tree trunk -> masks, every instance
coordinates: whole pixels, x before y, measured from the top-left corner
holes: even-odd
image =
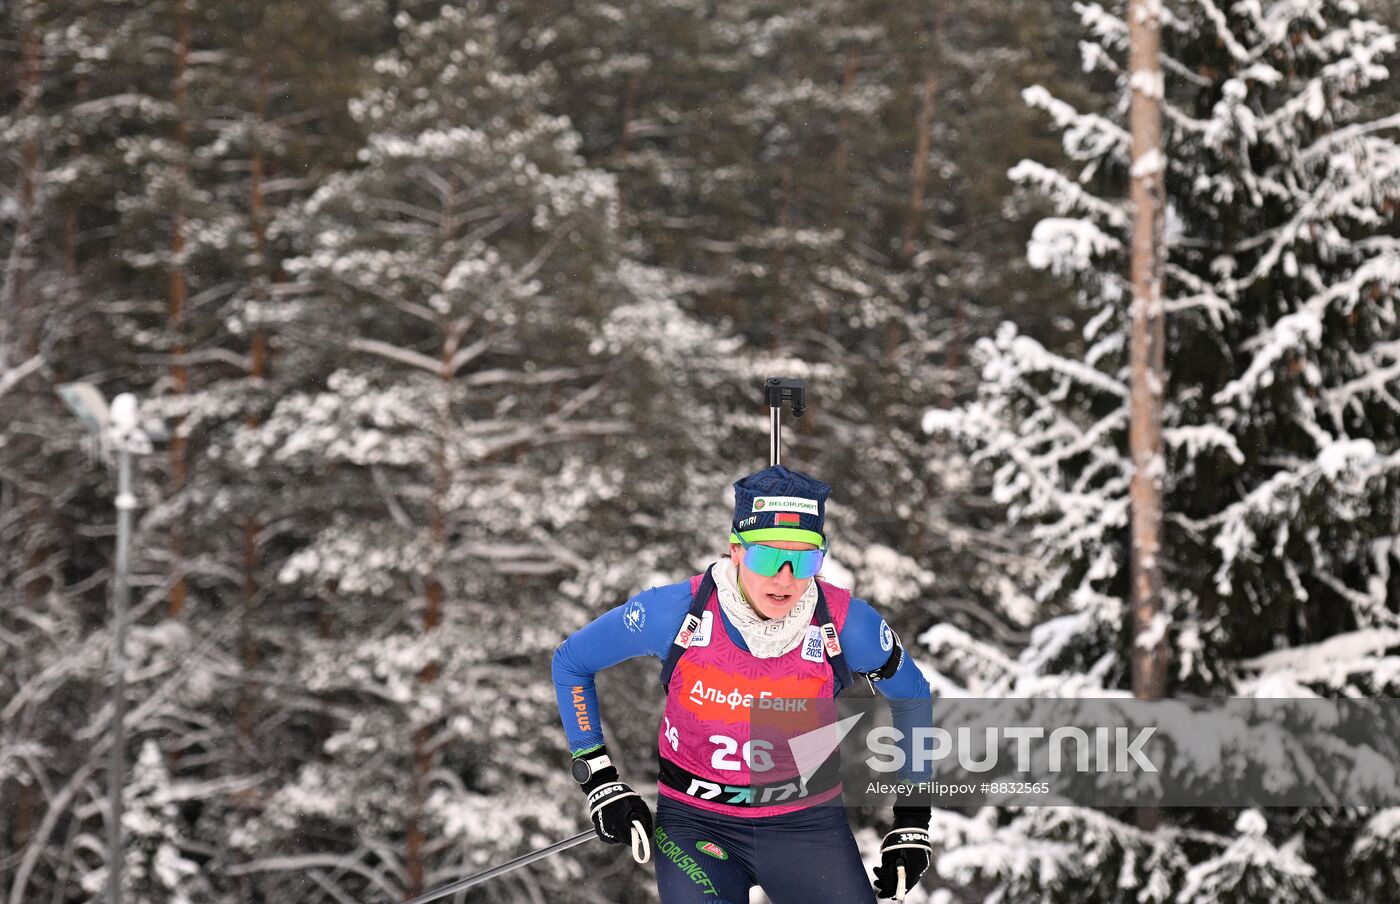
[[[447,495],[451,478],[447,446],[451,420],[452,361],[463,339],[460,327],[444,324],[440,376],[441,388],[434,467],[435,491],[429,501],[429,535],[436,562],[425,583],[425,605],[423,617],[423,632],[427,636],[441,624],[445,589],[438,573],[444,559],[447,531],[442,501]],[[418,726],[414,736],[414,757],[413,796],[407,833],[407,850],[405,868],[408,879],[407,895],[412,898],[423,891],[424,864],[422,858],[422,846],[425,839],[423,806],[426,799],[428,778],[433,766],[434,752],[430,745],[432,735],[431,726]],[[441,241],[448,242],[455,236],[457,229],[455,204],[457,184],[455,178],[444,204],[441,226]],[[429,661],[418,674],[419,685],[429,685],[438,677],[438,662]]]
[[[1162,495],[1165,465],[1162,449],[1162,398],[1165,386],[1163,301],[1162,297],[1165,158],[1162,142],[1163,77],[1160,61],[1160,23],[1157,0],[1130,0],[1129,11],[1132,160],[1130,197],[1133,216],[1131,258],[1131,344],[1130,445],[1134,468],[1131,486],[1131,531],[1132,681],[1135,698],[1158,699],[1166,692],[1168,652],[1165,640],[1161,553]],[[1161,815],[1154,807],[1138,811],[1138,824],[1145,829],[1155,828]]]
[[[941,403],[945,408],[952,407],[955,397],[957,373],[962,363],[962,352],[966,322],[966,317],[964,301],[960,293],[955,293],[953,298],[954,312],[953,325],[948,341],[944,371],[945,380]]]
[[[76,206],[69,206],[65,216],[63,248],[63,270],[67,280],[77,280],[77,236],[78,220]],[[75,88],[76,97],[79,103],[85,102],[89,97],[90,89],[90,77],[85,71],[78,76]],[[81,156],[85,150],[84,136],[80,133],[73,137],[75,156]],[[85,24],[91,13],[92,0],[84,0],[79,21]]]
[[[17,362],[27,359],[38,353],[40,329],[38,314],[29,297],[29,279],[34,269],[33,251],[40,161],[39,141],[31,136],[20,150],[19,206],[12,246],[0,288],[5,295],[0,300],[0,374],[6,365],[12,348]],[[43,538],[52,533],[42,527],[42,504],[21,481],[13,482],[13,495],[0,491],[0,510],[23,507],[29,536],[35,538],[25,558],[20,606],[38,602],[51,588],[51,583],[40,566],[48,553]],[[35,781],[22,782],[17,778],[0,780],[0,847],[7,852],[22,852],[31,842],[37,794]],[[23,31],[18,40],[21,49],[18,118],[37,113],[42,87],[41,76],[42,40],[33,4],[23,4],[15,17]],[[0,889],[9,888],[11,867],[19,865],[18,858],[0,858]]]
[[[935,73],[931,67],[925,71],[921,92],[920,108],[916,121],[916,147],[912,164],[911,179],[911,190],[902,253],[907,258],[914,255],[923,220],[925,196],[927,185],[927,161],[931,146],[931,130],[934,117],[937,85]]]
[[[39,324],[33,321],[37,313],[28,300],[28,284],[34,265],[32,257],[40,160],[40,151],[37,139],[30,136],[20,149],[19,208],[15,224],[13,243],[6,261],[2,287],[6,297],[0,300],[0,369],[4,366],[12,348],[17,362],[27,359],[38,353]],[[36,113],[42,89],[41,76],[41,37],[38,23],[29,19],[37,13],[26,5],[16,17],[25,31],[19,39],[21,49],[18,118]]]
[[[316,599],[317,637],[321,642],[329,641],[334,635],[335,622],[334,617],[334,602],[339,587],[334,579],[326,581]],[[325,745],[332,732],[331,697],[326,691],[317,691],[317,698],[320,704],[315,725],[315,748],[317,760],[327,762],[332,758],[326,753]]]
[[[183,394],[188,392],[189,382],[188,368],[183,359],[188,350],[183,338],[184,329],[183,320],[188,294],[188,287],[181,256],[185,245],[182,213],[177,207],[172,228],[169,286],[168,325],[175,339],[170,374],[173,392]],[[181,158],[178,183],[183,184],[189,176],[185,161],[189,146],[188,109],[188,92],[190,37],[188,0],[177,0],[177,59],[174,86],[175,103],[178,112],[177,145]],[[179,535],[172,536],[173,566],[177,571],[168,600],[168,616],[176,619],[182,615],[187,597],[187,584],[182,565],[184,542]],[[168,452],[171,473],[172,495],[181,491],[187,479],[187,441],[178,423],[172,431]]]
[[[831,213],[831,222],[840,222],[849,207],[849,114],[843,109],[838,119],[836,151],[833,172],[834,183],[830,195],[833,206]],[[850,47],[847,51],[842,80],[841,95],[843,102],[847,99],[852,89],[860,61],[860,57],[855,47]]]
[[[625,206],[625,187],[622,183],[622,177],[626,172],[626,158],[631,148],[632,126],[639,91],[641,72],[631,72],[628,77],[623,102],[617,171],[619,175],[618,186],[618,206],[620,212]]]
[[[260,560],[258,545],[260,522],[256,514],[249,513],[242,526],[243,624],[240,642],[242,663],[245,679],[240,683],[237,720],[243,749],[251,752],[256,722],[256,708],[252,703],[253,692],[246,678],[259,661],[251,627],[256,623],[256,610],[259,587],[258,575]],[[260,142],[261,128],[265,122],[268,85],[266,66],[260,63],[256,82],[254,135],[251,148],[249,214],[257,271],[252,276],[257,283],[267,283],[265,208],[263,189],[264,159]],[[247,376],[252,380],[261,380],[266,374],[268,351],[266,330],[260,324],[254,328],[248,356]],[[255,412],[246,417],[247,426],[256,428],[261,419]]]

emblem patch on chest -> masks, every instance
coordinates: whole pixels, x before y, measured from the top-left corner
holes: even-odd
[[[807,635],[802,648],[802,659],[818,663],[823,661],[823,641],[820,628],[813,625],[808,627]]]
[[[702,615],[700,625],[691,636],[689,647],[694,648],[705,647],[710,645],[713,620],[713,612],[706,610]]]

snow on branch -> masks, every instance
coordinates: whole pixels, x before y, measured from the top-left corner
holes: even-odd
[[[1293,687],[1295,695],[1311,695],[1305,688],[1312,686],[1334,691],[1347,691],[1357,677],[1367,677],[1378,687],[1393,687],[1400,678],[1400,657],[1390,652],[1400,647],[1400,628],[1368,628],[1337,635],[1317,643],[1277,650],[1242,661],[1241,667],[1256,676],[1242,680],[1238,689],[1242,695],[1273,696],[1280,694],[1284,688]]]
[[[1376,344],[1366,351],[1359,364],[1362,375],[1324,393],[1338,423],[1342,422],[1341,411],[1359,396],[1373,394],[1378,396],[1396,412],[1400,412],[1400,356],[1400,340]]]
[[[1303,857],[1303,834],[1296,835],[1280,846],[1275,846],[1267,834],[1267,822],[1259,810],[1243,811],[1236,821],[1235,827],[1237,834],[1224,851],[1191,867],[1186,873],[1177,901],[1200,901],[1227,900],[1243,886],[1271,900],[1296,901],[1319,901],[1326,899],[1314,881],[1317,869]]]
[[[1270,327],[1247,343],[1246,350],[1254,350],[1254,356],[1244,374],[1222,387],[1212,398],[1215,403],[1240,409],[1250,405],[1257,390],[1272,383],[1275,378],[1274,366],[1289,353],[1304,354],[1321,345],[1323,330],[1323,316],[1328,306],[1340,301],[1359,303],[1363,290],[1375,285],[1393,292],[1400,284],[1400,257],[1387,255],[1369,260],[1360,266],[1345,280],[1335,284],[1304,302],[1300,309],[1283,316]]]
[[[1204,310],[1217,330],[1223,330],[1227,322],[1238,319],[1238,313],[1229,300],[1221,296],[1214,287],[1179,265],[1168,262],[1165,268],[1167,276],[1187,287],[1193,294],[1168,298],[1164,300],[1164,310],[1169,314],[1200,308]]]
[[[1337,148],[1349,145],[1361,137],[1377,132],[1400,128],[1400,114],[1396,114],[1368,122],[1357,123],[1328,132],[1299,154],[1298,161],[1305,164],[1313,162],[1325,155],[1330,155]]]
[[[1226,848],[1227,840],[1201,832],[1188,832],[1168,826],[1149,833],[1090,808],[1065,806],[1013,808],[1011,822],[1000,826],[998,816],[1007,810],[987,807],[970,818],[936,808],[931,830],[937,856],[936,869],[940,876],[962,884],[993,883],[999,890],[986,901],[1058,900],[1057,890],[1070,889],[1084,900],[1127,900],[1164,904],[1168,901],[1202,900],[1171,897],[1170,890],[1179,886],[1190,861],[1182,847],[1187,835],[1214,848]]]
[[[1286,127],[1302,114],[1313,120],[1322,119],[1329,109],[1327,98],[1341,91],[1352,92],[1388,77],[1388,70],[1377,61],[1380,57],[1396,51],[1396,37],[1389,29],[1377,23],[1352,21],[1346,28],[1337,29],[1320,39],[1317,44],[1340,57],[1322,68],[1318,75],[1306,81],[1296,93],[1261,120],[1261,125],[1269,131]]]
[[[1028,336],[1017,333],[1014,323],[1008,322],[1003,323],[997,333],[996,346],[1008,352],[1006,357],[1015,362],[1015,370],[1022,372],[1041,372],[1063,376],[1083,386],[1126,399],[1129,393],[1127,386],[1121,381],[1080,362],[1049,351],[1039,342]],[[1003,363],[1010,363],[1004,358]]]
[[[1126,130],[1109,120],[1096,114],[1082,114],[1067,103],[1056,98],[1040,84],[1023,89],[1022,96],[1027,105],[1049,113],[1058,128],[1064,130],[1063,144],[1067,153],[1076,160],[1095,160],[1111,154],[1126,160],[1131,144],[1131,137]]]
[[[1074,3],[1073,9],[1079,16],[1081,24],[1099,41],[1108,46],[1121,50],[1127,48],[1128,34],[1128,26],[1123,16],[1109,12],[1101,4],[1094,2]]]
[[[1057,170],[1031,160],[1022,160],[1008,171],[1008,178],[1020,185],[1032,186],[1053,202],[1058,213],[1065,214],[1080,211],[1094,215],[1116,229],[1126,229],[1129,224],[1129,218],[1124,204],[1107,201],[1089,192],[1081,185],[1065,176]]]
[[[1192,0],[1205,14],[1215,27],[1216,35],[1224,47],[1235,60],[1241,63],[1250,63],[1251,55],[1239,41],[1230,28],[1226,16],[1212,0]]]
[[[1325,479],[1341,501],[1348,493],[1359,494],[1367,483],[1384,471],[1376,467],[1377,463],[1400,462],[1400,453],[1385,460],[1379,457],[1374,443],[1366,439],[1345,439],[1324,446],[1313,460],[1275,473],[1252,490],[1243,498],[1206,519],[1182,522],[1196,530],[1219,526],[1214,545],[1222,552],[1222,561],[1215,575],[1216,587],[1223,593],[1230,593],[1230,575],[1241,556],[1257,558],[1260,554],[1255,525],[1272,523],[1278,535],[1278,546],[1286,539],[1289,523],[1297,515],[1303,496]],[[1349,483],[1342,481],[1346,476],[1354,479]]]
[[[940,623],[932,626],[917,638],[918,643],[928,650],[939,665],[938,672],[950,672],[961,678],[967,690],[972,694],[985,695],[996,689],[1008,689],[1018,671],[1017,663],[995,646],[978,640],[959,628],[947,623]]]
[[[1094,258],[1124,250],[1123,243],[1100,229],[1088,220],[1054,217],[1043,219],[1036,224],[1027,246],[1027,260],[1035,269],[1048,269],[1059,276],[1071,275],[1093,269]]]
[[[1167,427],[1163,431],[1163,441],[1172,449],[1184,449],[1188,457],[1197,457],[1205,450],[1221,449],[1237,464],[1243,464],[1244,458],[1233,435],[1218,426],[1213,425]]]
[[[1314,573],[1312,577],[1327,586],[1340,597],[1348,602],[1359,623],[1371,627],[1400,628],[1400,616],[1388,608],[1388,583],[1390,575],[1390,561],[1392,557],[1400,557],[1400,541],[1395,536],[1374,541],[1371,548],[1373,573],[1366,578],[1367,588],[1364,592],[1353,589],[1340,579],[1325,572]]]

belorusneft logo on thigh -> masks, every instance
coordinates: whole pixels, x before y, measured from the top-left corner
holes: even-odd
[[[1265,806],[1398,806],[1400,795],[1400,700],[1200,698],[1143,701],[1131,699],[951,698],[885,701],[881,698],[840,698],[821,708],[819,724],[791,719],[782,700],[769,700],[751,710],[751,745],[782,752],[801,777],[836,770],[841,777],[845,805],[884,805],[893,801],[959,807],[989,804],[1028,805],[1254,807]]]

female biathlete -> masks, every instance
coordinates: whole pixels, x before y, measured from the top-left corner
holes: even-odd
[[[829,544],[823,530],[828,484],[776,464],[736,483],[731,551],[701,576],[644,591],[575,632],[555,652],[552,670],[564,727],[573,755],[573,775],[583,788],[597,835],[606,843],[631,845],[635,858],[644,863],[655,846],[657,883],[662,904],[748,904],[750,887],[758,884],[775,904],[873,904],[875,898],[901,897],[929,866],[929,806],[895,806],[893,830],[885,836],[872,890],[841,803],[840,784],[776,788],[761,785],[764,752],[750,736],[750,701],[767,698],[830,698],[863,673],[889,699],[897,728],[931,724],[930,686],[889,627],[869,604],[816,577]],[[663,658],[662,683],[668,690],[659,736],[659,796],[655,826],[644,800],[620,779],[604,744],[594,677],[599,670],[642,654]]]

